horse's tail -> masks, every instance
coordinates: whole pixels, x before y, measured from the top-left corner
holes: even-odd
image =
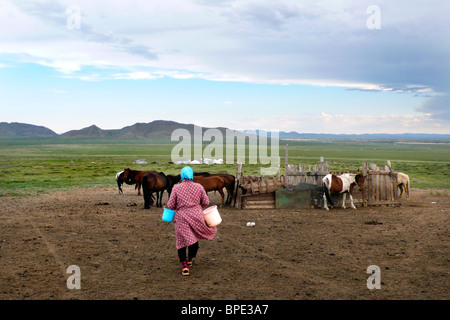
[[[152,201],[152,193],[148,185],[148,177],[149,176],[145,175],[142,180],[142,185],[144,201],[144,207],[145,209],[149,209]]]
[[[227,204],[231,205],[232,203],[235,191],[234,192],[235,188],[236,181],[235,176],[232,176],[232,182],[227,188]]]
[[[235,189],[236,179],[234,175],[233,177],[233,182],[230,187],[231,196],[232,195],[233,195],[235,191]]]
[[[334,206],[334,204],[331,198],[329,191],[329,186],[327,182],[326,183],[327,179],[326,177],[323,181],[324,193],[328,202],[329,202],[331,206]],[[331,184],[331,180],[329,183]]]
[[[407,196],[409,199],[409,194],[410,180],[408,175],[406,185],[406,190]]]

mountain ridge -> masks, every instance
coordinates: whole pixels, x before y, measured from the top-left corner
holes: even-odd
[[[46,127],[37,125],[15,122],[8,123],[6,122],[0,122],[0,137],[45,137],[58,136],[58,134],[52,130]]]
[[[192,135],[201,128],[202,134],[209,129],[218,129],[225,137],[226,129],[231,130],[237,134],[254,134],[258,135],[266,131],[260,130],[243,130],[239,131],[222,127],[208,128],[190,124],[179,123],[171,120],[155,120],[147,123],[140,122],[118,129],[102,129],[94,124],[85,128],[70,130],[61,134],[58,134],[52,130],[43,126],[14,122],[9,123],[5,122],[0,122],[0,137],[54,137],[77,138],[119,138],[123,139],[144,138],[159,138],[170,140],[172,133],[177,129],[183,129],[188,131]],[[377,133],[351,134],[302,133],[294,131],[279,131],[278,135],[280,139],[309,140],[395,140],[418,141],[450,141],[450,134],[445,134],[403,133],[401,134]],[[267,136],[270,137],[271,132],[266,132]]]

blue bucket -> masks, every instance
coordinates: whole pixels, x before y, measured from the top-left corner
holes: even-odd
[[[162,219],[162,220],[168,222],[172,222],[174,216],[176,211],[166,208],[165,207],[163,212]]]

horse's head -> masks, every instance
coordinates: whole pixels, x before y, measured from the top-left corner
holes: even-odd
[[[361,191],[363,191],[364,184],[365,180],[365,176],[362,176],[364,175],[358,173],[355,177],[355,181],[357,185],[358,185]]]
[[[169,186],[168,184],[167,189],[169,196],[169,198],[172,191],[174,185],[180,182],[181,178],[181,175],[179,174],[177,175],[167,175],[166,177],[169,183]]]
[[[181,175],[179,174],[177,175],[169,175],[167,176],[171,182],[172,184],[173,185],[174,185],[180,182],[181,178]]]

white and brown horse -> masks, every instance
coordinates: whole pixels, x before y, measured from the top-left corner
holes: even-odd
[[[362,189],[365,179],[364,175],[358,174],[350,174],[346,173],[339,176],[332,174],[328,174],[323,178],[323,182],[325,190],[323,195],[324,207],[328,211],[327,200],[333,205],[333,202],[330,195],[336,193],[342,193],[343,195],[342,208],[346,209],[345,205],[346,195],[348,192],[350,199],[352,209],[356,209],[353,202],[352,192],[354,187],[357,185]]]
[[[400,193],[399,198],[401,198],[404,190],[408,199],[409,197],[409,184],[410,186],[409,176],[406,174],[399,172],[397,178],[398,176],[398,188],[400,189]]]
[[[117,185],[118,185],[119,194],[123,194],[123,191],[122,186],[124,182],[129,185],[136,184],[136,183],[133,179],[129,178],[126,181],[124,178],[124,171],[121,171],[117,173],[116,176]]]

